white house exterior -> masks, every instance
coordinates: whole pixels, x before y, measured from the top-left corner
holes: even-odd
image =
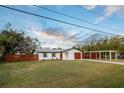
[[[37,52],[39,56],[39,60],[50,60],[54,59],[63,60],[81,60],[82,58],[82,52],[76,49],[76,48],[73,48],[69,49],[63,50],[59,49],[55,50],[57,49],[42,49],[38,51]]]

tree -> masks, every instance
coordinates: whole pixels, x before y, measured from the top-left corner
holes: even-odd
[[[104,36],[106,37],[103,37],[98,40],[93,39],[86,42],[82,44],[82,48],[80,48],[83,52],[83,50],[90,51],[97,50],[95,51],[104,50],[116,50],[120,52],[120,54],[124,54],[124,39],[122,36],[121,38],[118,36],[114,36],[110,37]]]
[[[0,37],[0,44],[4,46],[5,48],[4,54],[13,54],[18,52],[21,53],[29,54],[33,53],[38,46],[39,41],[35,38],[31,38],[30,36],[26,36],[24,32],[24,31],[13,28],[11,24],[9,23],[7,24],[6,24],[4,28],[1,30]]]

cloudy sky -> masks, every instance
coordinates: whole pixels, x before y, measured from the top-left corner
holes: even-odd
[[[90,30],[85,29],[78,27],[65,24],[50,20],[41,18],[26,14],[11,10],[1,7],[0,8],[0,30],[6,23],[10,23],[15,27],[24,30],[26,34],[32,36],[30,37],[35,37],[39,39],[42,47],[57,47],[68,48],[73,46],[76,44],[81,43],[85,40],[91,36],[92,36],[95,34],[103,34],[101,33]],[[45,10],[34,6],[8,6],[11,7],[22,10],[41,15],[56,19],[79,25],[103,31],[109,33],[124,35],[124,6],[97,6],[93,5],[83,6],[54,6],[50,5],[52,6],[40,6],[42,7],[59,12],[76,18],[81,19],[81,20],[78,20],[71,18]],[[92,24],[86,23],[87,20],[88,22],[92,23]],[[81,21],[82,20],[86,20],[84,21],[86,22]],[[95,24],[97,25],[93,25],[93,24]]]

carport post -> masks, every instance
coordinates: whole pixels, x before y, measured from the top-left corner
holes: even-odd
[[[117,62],[117,52],[115,52],[115,59]]]
[[[91,50],[90,52],[90,61],[91,59]]]
[[[112,59],[111,54],[111,50],[109,54],[110,54],[110,60],[111,62],[111,57]]]
[[[95,52],[96,60],[97,58],[97,52]]]
[[[101,61],[101,52],[99,50],[99,58]]]
[[[81,60],[83,59],[83,55],[82,57],[83,53],[81,51]]]
[[[105,51],[105,60],[107,60],[107,55]]]

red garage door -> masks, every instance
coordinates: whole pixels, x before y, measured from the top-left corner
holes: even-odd
[[[79,52],[75,52],[74,55],[74,59],[81,59],[81,53]]]

